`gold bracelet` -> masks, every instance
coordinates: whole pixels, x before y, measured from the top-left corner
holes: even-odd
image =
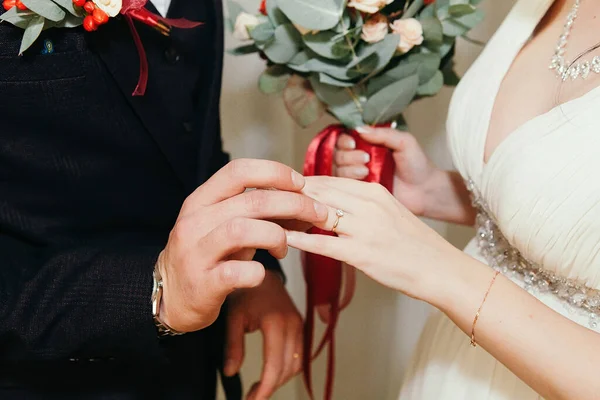
[[[480,313],[485,302],[497,277],[499,273],[499,271],[495,271],[495,272],[487,290],[481,303],[475,315],[472,326],[471,339],[471,343],[470,341],[471,346],[476,347],[477,347],[477,344],[475,340],[475,327],[479,317]]]

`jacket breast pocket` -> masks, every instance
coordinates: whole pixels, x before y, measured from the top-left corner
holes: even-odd
[[[83,33],[78,28],[70,29],[51,29],[42,32],[38,39],[22,56],[18,55],[23,30],[3,22],[0,26],[0,87],[10,84],[23,84],[33,82],[42,82],[80,79],[84,76],[92,56],[87,48]]]

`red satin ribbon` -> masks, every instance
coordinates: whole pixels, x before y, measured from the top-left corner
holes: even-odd
[[[147,87],[149,67],[145,50],[138,32],[133,21],[133,18],[153,28],[162,27],[162,29],[157,29],[164,34],[168,34],[170,27],[175,27],[185,29],[194,28],[203,24],[200,22],[195,22],[184,19],[169,19],[153,13],[144,8],[148,0],[124,0],[120,13],[125,17],[131,31],[138,53],[140,61],[140,72],[137,85],[131,96],[144,96]]]
[[[324,399],[330,400],[333,392],[333,381],[335,369],[334,349],[335,345],[335,328],[337,324],[340,311],[348,304],[352,297],[354,289],[354,272],[353,268],[344,269],[339,261],[315,254],[305,253],[303,257],[303,268],[306,285],[306,318],[304,328],[304,352],[305,356],[303,361],[305,385],[312,400],[313,394],[311,374],[311,362],[328,345],[328,360],[325,393]],[[352,136],[356,143],[356,149],[364,151],[370,155],[369,174],[363,181],[378,182],[391,191],[393,186],[394,164],[391,152],[387,148],[371,144],[363,140],[356,131],[348,129],[342,125],[329,125],[313,139],[308,148],[304,166],[304,176],[327,175],[332,175],[335,147],[339,135],[344,133]],[[327,327],[323,337],[313,354],[313,347],[315,310],[324,307],[330,312],[326,319]],[[333,232],[312,228],[309,232],[314,234],[335,235]],[[346,280],[345,290],[341,300],[343,276]]]

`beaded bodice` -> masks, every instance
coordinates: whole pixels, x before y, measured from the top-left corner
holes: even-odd
[[[590,327],[594,329],[598,328],[598,317],[600,313],[600,291],[586,286],[584,282],[576,279],[569,279],[547,270],[534,262],[528,260],[514,247],[508,241],[504,236],[486,208],[485,200],[480,195],[473,181],[467,180],[466,184],[471,194],[472,204],[478,211],[476,219],[476,239],[480,254],[490,266],[504,275],[521,283],[524,289],[533,294],[537,295],[546,293],[554,295],[561,301],[568,312],[572,313],[576,312],[583,314],[589,318],[588,323]]]
[[[447,123],[448,141],[454,164],[463,177],[471,181],[470,185],[479,214],[477,238],[465,249],[468,253],[495,268],[529,291],[548,306],[579,323],[600,332],[600,326],[596,322],[596,314],[600,312],[600,182],[597,176],[600,171],[600,87],[594,88],[580,97],[554,107],[549,111],[529,120],[510,133],[496,148],[488,161],[484,163],[484,150],[495,98],[502,82],[513,61],[551,4],[553,0],[518,0],[508,17],[488,43],[481,55],[464,76],[455,91],[450,107]],[[517,93],[534,99],[534,93]],[[540,74],[554,71],[541,69]]]

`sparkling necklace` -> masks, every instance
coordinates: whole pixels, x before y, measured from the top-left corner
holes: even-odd
[[[570,33],[578,12],[581,0],[575,0],[574,4],[567,17],[562,34],[559,39],[549,66],[550,70],[555,70],[558,77],[565,81],[570,77],[572,81],[580,77],[585,80],[592,70],[595,74],[600,74],[600,56],[593,57],[592,61],[587,61],[572,63],[565,60],[564,56]]]

